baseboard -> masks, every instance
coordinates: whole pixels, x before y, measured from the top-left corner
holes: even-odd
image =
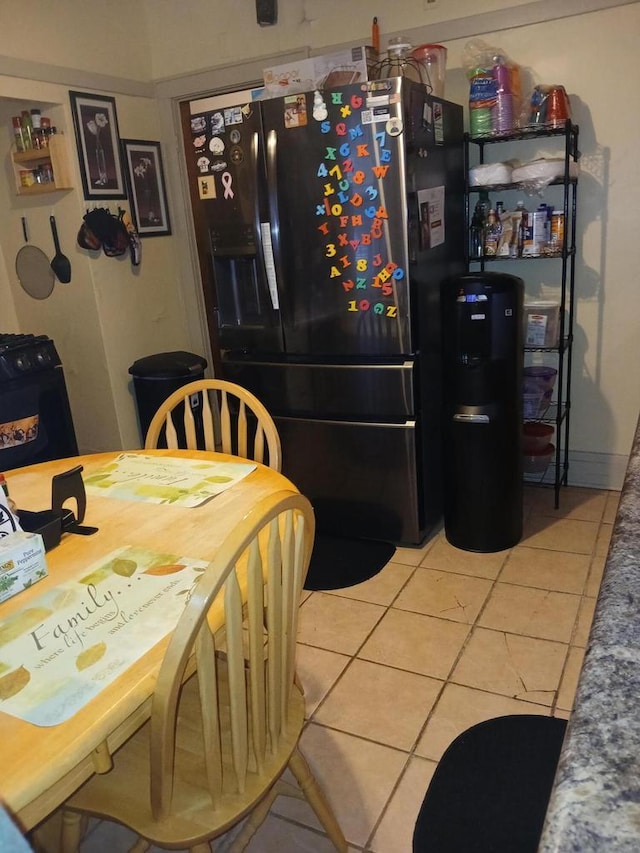
[[[617,454],[610,454],[575,451],[569,452],[569,464],[568,479],[569,485],[619,491],[622,487],[628,463],[628,456]]]

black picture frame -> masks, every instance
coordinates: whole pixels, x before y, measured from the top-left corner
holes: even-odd
[[[80,169],[85,199],[94,200],[123,199],[127,197],[121,157],[120,141],[115,98],[76,91],[69,91]]]
[[[171,231],[160,143],[155,141],[130,139],[121,140],[132,215],[139,237],[148,237],[170,235]]]

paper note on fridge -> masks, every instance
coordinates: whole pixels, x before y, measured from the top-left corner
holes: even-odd
[[[417,194],[420,212],[422,249],[430,249],[445,243],[445,186],[439,186],[427,189],[419,190]]]

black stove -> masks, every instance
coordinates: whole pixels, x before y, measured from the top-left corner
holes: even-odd
[[[78,452],[73,423],[61,361],[53,341],[46,335],[0,333],[0,471],[9,471],[17,467],[60,458],[75,456]]]
[[[61,363],[53,341],[45,335],[0,333],[0,381],[12,380],[23,376],[58,367]]]

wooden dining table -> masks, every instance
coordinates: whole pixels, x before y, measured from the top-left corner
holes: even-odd
[[[0,742],[1,746],[0,801],[27,832],[55,810],[80,784],[96,772],[106,772],[111,765],[111,756],[123,742],[149,718],[153,689],[169,633],[65,722],[50,726],[38,726],[3,712],[0,702]],[[131,453],[218,462],[251,462],[256,468],[225,491],[195,508],[88,494],[84,525],[99,528],[93,535],[63,534],[60,544],[46,554],[48,577],[0,604],[0,626],[22,608],[119,547],[130,546],[185,555],[208,562],[213,558],[228,534],[260,499],[283,489],[298,491],[283,475],[259,463],[218,453],[180,450],[131,451]],[[19,508],[37,511],[51,508],[51,477],[82,464],[85,478],[114,460],[122,450],[53,461],[18,469],[5,474],[11,497]]]

